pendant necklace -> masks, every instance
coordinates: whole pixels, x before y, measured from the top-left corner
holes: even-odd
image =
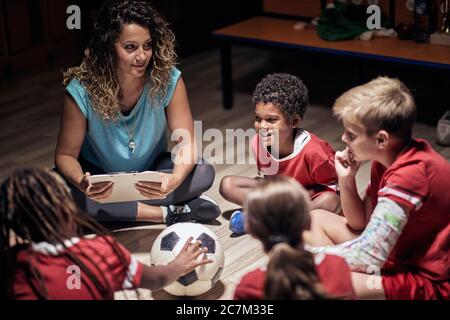
[[[128,146],[132,153],[134,155],[136,147],[136,144],[134,140],[134,132],[130,132],[126,123],[125,120],[123,121],[125,128],[126,128],[129,139]]]
[[[134,156],[135,152],[137,146],[134,140],[134,135],[135,133],[133,128],[133,131],[130,131],[127,125],[123,115],[120,113],[129,138],[128,147],[131,151]],[[143,84],[142,86],[138,92],[141,92],[143,88]],[[138,101],[139,99],[139,94],[137,99]]]

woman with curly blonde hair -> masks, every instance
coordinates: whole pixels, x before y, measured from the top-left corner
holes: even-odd
[[[214,170],[211,165],[197,161],[193,122],[185,85],[180,72],[176,67],[175,38],[167,23],[147,1],[113,0],[105,3],[99,12],[83,61],[79,66],[71,68],[63,75],[66,91],[60,131],[55,154],[56,168],[72,186],[74,197],[80,207],[98,220],[143,220],[170,224],[181,221],[199,221],[215,219],[220,213],[218,206],[209,198],[201,194],[210,188],[214,179]],[[99,203],[99,199],[107,201],[114,187],[111,182],[91,183],[89,175],[110,172],[146,171],[153,170],[161,172],[161,183],[141,181],[134,187],[149,200],[114,203]],[[166,132],[167,125],[172,132],[183,133],[172,159],[167,150]]]

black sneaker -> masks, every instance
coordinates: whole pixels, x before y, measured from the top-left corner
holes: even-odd
[[[212,220],[216,218],[221,214],[220,209],[215,201],[205,195],[200,196],[190,200],[184,204],[174,205],[167,206],[167,210],[166,225],[169,226],[176,223],[181,222],[190,222],[194,221],[196,222],[207,221]]]

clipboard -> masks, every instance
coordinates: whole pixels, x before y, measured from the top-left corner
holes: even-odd
[[[95,175],[90,176],[89,179],[91,183],[107,182],[110,181],[114,182],[112,194],[107,198],[109,199],[93,200],[102,203],[109,203],[133,201],[146,200],[150,200],[139,193],[134,185],[139,181],[148,181],[161,183],[161,178],[159,172],[155,171],[145,171],[143,172],[123,172]]]

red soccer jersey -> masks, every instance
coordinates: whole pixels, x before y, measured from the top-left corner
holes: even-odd
[[[331,146],[325,141],[310,133],[305,130],[300,130],[296,137],[294,144],[294,150],[292,154],[281,159],[277,159],[270,154],[264,146],[260,143],[258,133],[252,140],[252,149],[255,155],[258,171],[264,175],[282,175],[291,177],[295,179],[307,189],[312,190],[316,194],[322,191],[336,191],[337,181],[337,176],[334,164],[334,156],[335,152]]]
[[[379,197],[385,197],[404,205],[410,209],[408,221],[382,270],[383,278],[383,284],[387,298],[394,299],[413,299],[450,298],[449,291],[450,267],[449,269],[450,199],[448,194],[450,189],[450,164],[436,152],[432,148],[425,140],[418,139],[413,141],[410,147],[398,157],[392,165],[387,169],[377,162],[372,163],[371,178],[367,193],[371,197],[373,209]]]
[[[355,294],[351,281],[351,272],[349,267],[343,258],[336,256],[319,254],[314,257],[318,277],[326,293],[332,297],[347,297],[354,300]],[[260,300],[264,299],[264,288],[266,276],[266,271],[262,269],[256,269],[243,276],[240,282],[237,286],[234,295],[234,299],[239,300]]]
[[[16,251],[17,270],[13,287],[14,299],[39,299],[32,287],[40,284],[35,280],[30,284],[29,270],[31,264],[40,272],[47,290],[49,299],[78,300],[103,299],[101,295],[88,276],[81,270],[78,284],[75,279],[77,263],[68,259],[67,255],[60,254],[65,250],[61,245],[55,245],[45,242],[41,242]],[[104,237],[97,236],[93,238],[74,238],[66,241],[67,249],[83,263],[104,287],[110,288],[110,299],[114,298],[115,291],[137,287],[141,280],[143,265],[136,260],[123,246],[117,244],[125,259],[123,264],[119,257]],[[107,237],[111,241],[115,241],[111,237]],[[98,271],[94,266],[98,266]]]

